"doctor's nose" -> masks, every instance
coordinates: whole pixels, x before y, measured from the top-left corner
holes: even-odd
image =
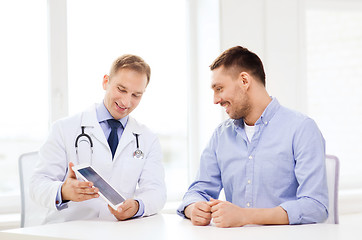
[[[125,107],[129,108],[131,104],[131,102],[132,96],[130,95],[126,95],[122,100],[123,103]]]

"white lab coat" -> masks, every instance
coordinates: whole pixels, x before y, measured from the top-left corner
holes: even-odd
[[[87,126],[85,131],[92,139],[94,145],[93,150],[92,165],[110,184],[126,198],[136,198],[142,200],[145,206],[144,216],[155,214],[162,209],[166,200],[166,189],[164,179],[164,170],[162,164],[162,153],[158,138],[147,128],[130,117],[119,142],[113,161],[111,152],[104,133],[97,120],[96,111],[96,104],[90,109],[77,115],[60,120],[55,123],[47,140],[39,152],[39,159],[30,186],[30,196],[36,202],[49,209],[47,216],[44,223],[57,222],[85,219],[99,219],[116,220],[114,216],[110,213],[106,202],[100,198],[79,202],[68,202],[68,207],[62,210],[57,210],[55,200],[59,186],[63,183],[67,175],[69,161],[78,164],[75,146],[75,139],[81,132],[81,126]],[[139,133],[139,145],[144,154],[144,159],[134,159],[133,154],[136,149],[136,140],[133,133]],[[80,163],[89,163],[89,159],[79,159]]]

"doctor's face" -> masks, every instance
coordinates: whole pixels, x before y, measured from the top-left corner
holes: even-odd
[[[227,113],[231,119],[238,119],[247,117],[250,113],[251,107],[249,98],[246,92],[247,91],[248,83],[249,82],[242,78],[244,77],[243,73],[238,74],[233,74],[229,71],[224,69],[222,66],[212,71],[212,82],[211,87],[214,92],[214,104],[220,104],[220,106],[224,107]]]
[[[147,84],[147,77],[145,73],[140,73],[131,69],[119,69],[111,78],[107,75],[104,76],[103,81],[103,89],[106,91],[104,99],[104,103],[106,107],[114,119],[118,120],[130,114],[138,105],[145,91]]]

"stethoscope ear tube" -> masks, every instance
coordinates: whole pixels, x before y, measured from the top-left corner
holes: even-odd
[[[93,146],[93,142],[91,138],[88,134],[85,133],[85,128],[88,126],[81,126],[81,130],[82,130],[81,134],[78,135],[75,141],[75,147],[78,164],[80,164],[79,153],[80,155],[79,151],[78,146],[79,148],[80,143],[84,142],[89,144],[90,154],[91,155],[87,157],[91,158],[89,160],[91,166],[92,164]],[[85,137],[82,139],[80,138]],[[80,154],[83,155],[84,153]]]

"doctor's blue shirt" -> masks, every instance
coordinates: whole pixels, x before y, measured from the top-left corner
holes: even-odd
[[[179,215],[184,216],[184,210],[189,204],[199,201],[208,201],[211,197],[217,199],[222,188],[224,188],[226,200],[243,208],[270,208],[281,206],[287,212],[290,224],[323,222],[328,216],[328,195],[325,165],[325,141],[315,122],[311,119],[304,115],[281,106],[274,97],[261,116],[255,124],[255,132],[250,143],[245,132],[243,119],[235,120],[229,119],[224,122],[215,130],[209,143],[201,155],[199,172],[195,180],[189,188],[184,197],[183,202],[177,211]]]

